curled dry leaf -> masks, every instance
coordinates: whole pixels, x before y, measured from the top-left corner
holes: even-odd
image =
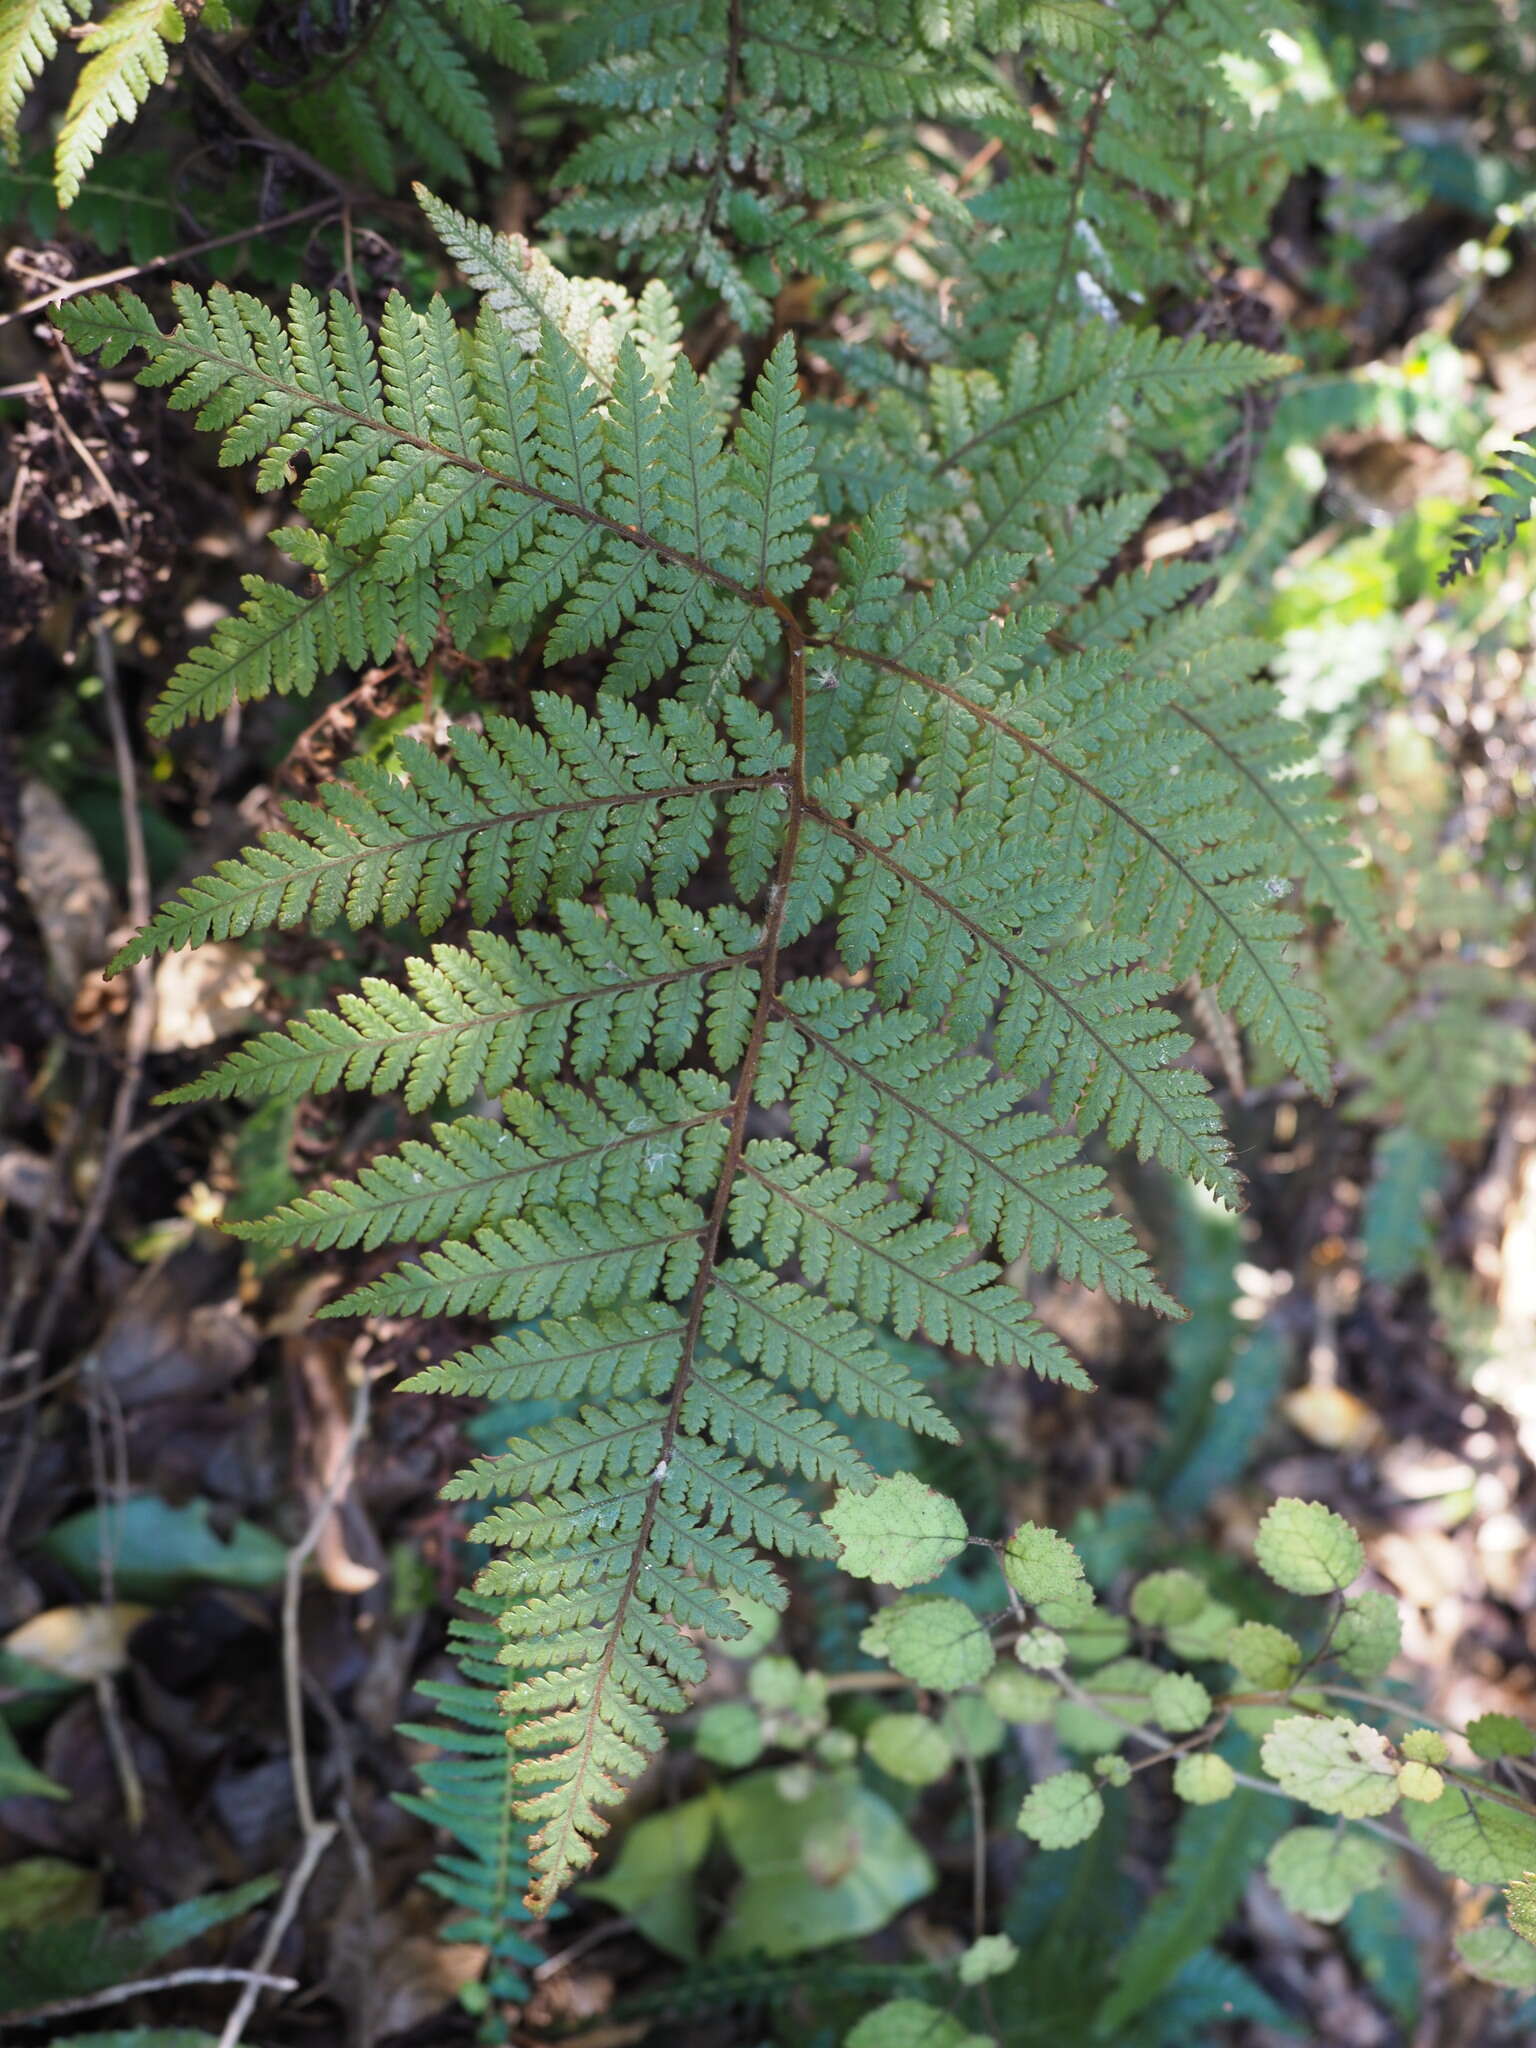
[[[58,1675],[90,1683],[123,1670],[128,1662],[128,1642],[134,1630],[152,1613],[148,1606],[119,1601],[109,1605],[102,1604],[56,1607],[35,1615],[0,1640],[0,1648]]]

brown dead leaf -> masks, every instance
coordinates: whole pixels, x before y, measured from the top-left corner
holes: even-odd
[[[258,1004],[263,986],[249,953],[232,943],[206,945],[189,951],[170,953],[160,963],[156,973],[156,1013],[152,1047],[157,1052],[198,1049],[259,1024]]]
[[[387,2037],[416,2027],[454,2005],[462,1988],[476,1981],[486,1963],[487,1949],[475,1944],[443,1944],[428,1934],[383,1942],[376,1960],[373,2015],[377,2036]]]
[[[136,1278],[112,1315],[94,1351],[92,1363],[97,1376],[110,1384],[119,1402],[128,1407],[194,1393],[207,1395],[234,1380],[250,1365],[259,1343],[257,1332],[232,1295],[235,1262],[226,1244],[212,1244],[206,1235],[180,1248]]]
[[[1312,1383],[1301,1386],[1284,1397],[1281,1405],[1288,1422],[1312,1443],[1331,1451],[1352,1452],[1368,1449],[1381,1435],[1381,1422],[1372,1409],[1347,1389],[1324,1383]]]
[[[573,1967],[557,1971],[539,1984],[523,2015],[526,2026],[536,2031],[556,2031],[598,2020],[611,2011],[616,1989],[614,1977],[604,1970]],[[610,2027],[582,2037],[593,2048],[600,2042],[612,2043],[612,2048],[622,2048],[623,2042],[643,2038],[644,2029],[638,2034],[621,2027]]]
[[[16,845],[17,868],[44,940],[54,992],[66,1003],[71,1002],[84,976],[103,962],[114,911],[112,892],[92,838],[47,784],[30,780],[23,785],[20,798],[21,826]]]
[[[311,1336],[287,1339],[284,1355],[302,1393],[303,1434],[308,1452],[299,1479],[309,1508],[314,1512],[344,1469],[347,1475],[314,1544],[316,1561],[324,1581],[334,1592],[364,1594],[379,1583],[384,1554],[357,1492],[355,1467],[348,1469],[353,1393],[347,1386],[349,1373],[357,1370],[352,1344],[344,1340]]]

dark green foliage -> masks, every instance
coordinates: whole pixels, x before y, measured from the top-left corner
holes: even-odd
[[[265,1878],[172,1907],[128,1927],[116,1927],[100,1917],[28,1929],[0,1929],[0,2017],[17,2018],[33,2008],[113,1987],[149,1973],[157,1963],[202,1935],[242,1915],[277,1890],[276,1878]]]
[[[445,181],[468,181],[473,161],[496,166],[501,153],[492,99],[478,73],[486,61],[531,76],[542,76],[543,58],[515,0],[381,0],[363,16],[348,45],[318,60],[313,78],[280,94],[255,86],[248,95],[252,111],[351,179],[359,176],[388,193],[404,165]],[[163,0],[116,0],[94,15],[92,0],[0,0],[0,146],[15,170],[23,108],[45,68],[53,64],[78,21],[86,24],[75,45],[83,60],[55,141],[51,181],[61,206],[108,248],[121,239],[147,246],[154,208],[167,206],[164,184],[146,183],[132,154],[93,170],[113,128],[135,118],[155,88],[167,84],[174,50],[188,37],[260,25],[260,8],[249,0],[196,0],[184,9]]]
[[[1136,1923],[1134,1933],[1115,1964],[1116,1987],[1098,2016],[1097,2032],[1104,2038],[1117,2039],[1117,2030],[1174,1987],[1183,1972],[1226,1925],[1252,1871],[1287,1825],[1284,1804],[1242,1788],[1221,1804],[1187,1810],[1180,1821],[1173,1857],[1165,1874],[1164,1887]]]
[[[459,1668],[458,1681],[423,1683],[416,1691],[437,1709],[435,1721],[402,1727],[402,1734],[438,1746],[442,1754],[418,1767],[421,1793],[400,1795],[400,1805],[448,1835],[453,1845],[424,1881],[459,1910],[444,1928],[445,1939],[484,1945],[491,1955],[480,1983],[483,1998],[510,2001],[525,1994],[524,1971],[539,1955],[518,1930],[527,1917],[520,1899],[527,1882],[525,1835],[515,1816],[514,1752],[509,1748],[507,1723],[497,1695],[504,1674],[497,1660],[499,1641],[491,1608],[471,1594],[464,1601],[469,1612],[450,1625]]]

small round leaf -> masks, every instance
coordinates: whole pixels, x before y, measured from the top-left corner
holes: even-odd
[[[1230,1797],[1236,1786],[1235,1772],[1225,1758],[1210,1752],[1181,1757],[1175,1765],[1173,1775],[1173,1790],[1180,1799],[1192,1805],[1205,1805],[1218,1803]]]
[[[1437,1769],[1426,1763],[1410,1760],[1401,1765],[1398,1775],[1398,1789],[1402,1798],[1423,1804],[1429,1804],[1438,1800],[1445,1788],[1445,1780]]]
[[[1006,1737],[1006,1728],[1002,1719],[985,1697],[978,1693],[962,1693],[947,1701],[940,1723],[959,1755],[979,1759],[993,1755],[1002,1747]]]
[[[1513,1716],[1501,1713],[1490,1713],[1475,1718],[1466,1728],[1466,1737],[1475,1754],[1484,1759],[1492,1761],[1505,1757],[1528,1757],[1536,1747],[1536,1738],[1525,1724]]]
[[[725,1701],[708,1706],[700,1713],[695,1734],[695,1746],[700,1756],[727,1769],[741,1769],[756,1761],[764,1747],[765,1738],[761,1720],[754,1708],[744,1701]]]
[[[1227,1640],[1225,1655],[1248,1685],[1263,1691],[1282,1691],[1288,1688],[1302,1662],[1302,1647],[1287,1633],[1268,1624],[1248,1621],[1235,1628]]]
[[[1274,1503],[1262,1520],[1256,1540],[1256,1558],[1267,1575],[1285,1590],[1302,1595],[1318,1595],[1344,1590],[1364,1569],[1364,1551],[1359,1539],[1347,1522],[1323,1504],[1286,1497]]]
[[[947,1772],[955,1759],[951,1744],[937,1723],[920,1713],[884,1714],[871,1725],[866,1736],[866,1749],[873,1760],[890,1776],[907,1785],[922,1786],[935,1782]]]
[[[1301,1826],[1281,1837],[1269,1851],[1265,1871],[1289,1910],[1324,1924],[1334,1924],[1343,1918],[1359,1893],[1379,1887],[1387,1878],[1390,1852],[1385,1845],[1360,1832]]]
[[[979,1937],[962,1955],[958,1967],[958,1975],[960,1983],[970,1988],[1007,1972],[1018,1961],[1019,1951],[1013,1940],[1004,1933]]]
[[[1331,1654],[1342,1668],[1361,1681],[1370,1682],[1383,1675],[1401,1649],[1401,1617],[1396,1599],[1382,1590],[1370,1589],[1345,1601],[1334,1636]]]
[[[1200,1681],[1188,1673],[1166,1672],[1155,1681],[1148,1696],[1148,1704],[1153,1720],[1167,1732],[1175,1734],[1189,1733],[1203,1726],[1210,1716],[1212,1704],[1210,1694]]]
[[[1071,1544],[1054,1530],[1026,1521],[1016,1530],[1003,1551],[1003,1572],[1009,1583],[1029,1604],[1037,1606],[1044,1602],[1062,1602],[1070,1613],[1090,1607],[1093,1595],[1086,1582],[1081,1561]]]
[[[1397,1773],[1389,1757],[1386,1739],[1371,1727],[1342,1718],[1318,1718],[1300,1714],[1279,1720],[1264,1738],[1261,1753],[1264,1767],[1286,1792],[1321,1812],[1359,1819],[1387,1812],[1396,1802],[1399,1791]]]
[[[906,1473],[878,1480],[870,1492],[861,1495],[841,1488],[823,1519],[840,1546],[842,1567],[851,1574],[895,1587],[907,1587],[932,1579],[962,1550],[967,1539],[964,1518],[955,1502]]]
[[[948,1692],[981,1682],[992,1668],[996,1654],[986,1626],[962,1601],[940,1596],[913,1601],[892,1616],[884,1631],[884,1652],[893,1667],[916,1684]]]
[[[1058,1686],[1048,1679],[1004,1663],[989,1673],[982,1687],[982,1697],[1005,1722],[1017,1725],[1040,1725],[1049,1721],[1064,1697]]]
[[[992,2048],[986,2038],[969,2032],[960,2021],[928,2004],[913,1999],[898,1999],[883,2004],[862,2017],[845,2038],[845,2048]]]
[[[1104,1811],[1102,1797],[1088,1774],[1073,1770],[1056,1774],[1035,1784],[1023,1802],[1018,1819],[1018,1827],[1046,1850],[1070,1847],[1092,1836],[1102,1820]]]
[[[1130,1599],[1132,1617],[1143,1627],[1161,1628],[1191,1621],[1210,1598],[1205,1584],[1191,1572],[1181,1569],[1168,1569],[1147,1575],[1134,1587]]]

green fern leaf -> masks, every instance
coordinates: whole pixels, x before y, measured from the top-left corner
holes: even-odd
[[[242,1046],[208,1074],[165,1099],[177,1101],[319,1091],[342,1085],[384,1093],[403,1088],[410,1107],[426,1108],[441,1094],[458,1103],[480,1088],[496,1093],[522,1076],[539,1083],[555,1079],[568,1053],[579,1076],[628,1072],[648,1056],[664,1066],[678,1064],[702,1026],[724,1067],[741,1044],[756,986],[757,930],[738,913],[721,909],[703,916],[675,903],[655,910],[615,896],[601,918],[579,903],[562,906],[563,940],[529,932],[517,943],[476,932],[467,948],[442,946],[406,967],[409,989],[366,978],[360,994],[343,996],[338,1012],[318,1011]]]
[[[13,166],[19,161],[18,121],[27,95],[57,51],[60,37],[67,34],[73,20],[89,18],[90,0],[4,0],[0,7],[0,143],[6,162]]]
[[[78,194],[86,172],[99,154],[112,125],[133,119],[155,85],[165,82],[169,67],[168,45],[182,42],[186,26],[177,8],[167,0],[119,0],[109,13],[86,29],[79,46],[86,61],[67,107],[55,149],[56,184],[61,205],[69,206]]]

